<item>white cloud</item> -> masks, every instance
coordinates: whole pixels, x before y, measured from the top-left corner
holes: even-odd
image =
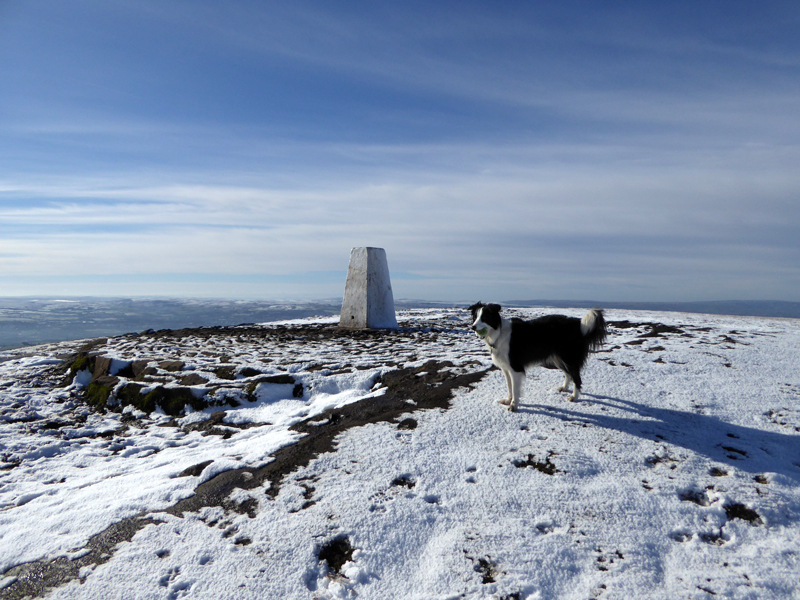
[[[614,169],[593,159],[584,163],[529,165],[519,157],[483,172],[477,167],[430,173],[416,161],[408,171],[395,170],[380,184],[352,180],[351,186],[310,180],[308,188],[282,189],[203,184],[151,185],[146,181],[106,180],[83,186],[75,178],[42,186],[5,183],[2,195],[36,200],[0,208],[0,220],[19,229],[0,240],[3,276],[177,273],[281,274],[345,270],[350,247],[366,245],[386,246],[392,268],[432,278],[402,283],[409,296],[466,297],[470,288],[502,288],[502,297],[552,297],[587,296],[661,298],[674,290],[675,298],[723,293],[744,297],[749,286],[784,297],[792,291],[780,282],[796,271],[797,249],[792,227],[799,209],[790,200],[800,188],[792,176],[669,165],[665,170],[611,157]],[[497,150],[508,161],[510,150]]]
[[[87,58],[57,84],[38,76],[35,99],[11,94],[0,102],[18,117],[0,125],[0,239],[1,277],[192,273],[284,274],[343,270],[351,246],[386,246],[391,267],[430,278],[403,282],[410,296],[471,297],[471,290],[504,290],[493,297],[592,296],[645,299],[749,296],[748,289],[775,299],[796,297],[800,211],[800,113],[795,54],[779,44],[760,50],[733,36],[701,35],[701,27],[630,10],[573,17],[570,27],[556,26],[561,8],[537,8],[522,19],[470,6],[455,12],[431,5],[420,13],[387,3],[364,13],[317,4],[221,5],[193,3],[85,4],[78,28],[92,38],[84,44],[66,36],[64,55]],[[105,45],[110,34],[93,26],[98,14],[130,33],[125,52]],[[63,25],[49,12],[41,31],[66,35]],[[52,68],[49,62],[24,54],[30,65]],[[322,88],[336,97],[308,98]],[[20,76],[8,60],[0,71]],[[749,23],[739,14],[736,25],[746,32]],[[303,287],[311,296],[328,288]],[[35,42],[19,51],[36,52]],[[170,30],[169,40],[153,34]]]

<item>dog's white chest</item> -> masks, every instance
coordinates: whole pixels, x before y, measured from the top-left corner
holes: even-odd
[[[510,370],[509,356],[508,352],[509,346],[507,336],[501,336],[494,345],[490,346],[490,352],[492,361],[494,365],[505,371]]]

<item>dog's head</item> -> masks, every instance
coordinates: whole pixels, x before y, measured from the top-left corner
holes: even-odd
[[[500,305],[496,304],[485,304],[479,302],[469,307],[472,315],[472,322],[471,329],[475,331],[482,340],[488,335],[494,337],[493,333],[500,329],[501,323],[500,311],[502,310]]]

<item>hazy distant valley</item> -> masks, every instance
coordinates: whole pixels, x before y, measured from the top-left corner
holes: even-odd
[[[160,329],[177,329],[189,327],[226,326],[248,323],[261,323],[318,316],[329,316],[339,314],[342,299],[332,298],[309,301],[285,301],[278,300],[244,301],[219,299],[137,298],[0,298],[0,350],[45,343],[109,336]],[[689,302],[681,303],[572,301],[544,300],[510,301],[499,298],[477,298],[469,300],[501,301],[504,305],[521,307],[546,306],[557,308],[584,308],[599,306],[607,308],[772,317],[800,317],[800,302],[752,301]],[[451,303],[414,300],[395,300],[397,309],[465,306],[469,303]]]

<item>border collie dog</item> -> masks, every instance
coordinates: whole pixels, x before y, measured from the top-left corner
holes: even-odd
[[[508,397],[500,402],[514,412],[519,404],[526,367],[537,365],[560,369],[565,375],[564,385],[557,389],[562,392],[568,391],[570,380],[574,385],[573,393],[568,399],[574,402],[580,395],[581,381],[580,372],[590,352],[598,350],[604,342],[607,334],[603,311],[597,308],[592,309],[581,319],[559,315],[544,316],[528,321],[517,318],[507,319],[500,315],[502,306],[478,302],[470,307],[473,322],[471,328],[489,346],[493,363],[504,372],[508,388]]]

